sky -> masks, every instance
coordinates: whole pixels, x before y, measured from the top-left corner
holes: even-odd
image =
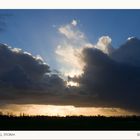
[[[140,36],[140,33],[138,29],[140,22],[139,18],[140,14],[140,10],[0,10],[0,14],[6,14],[10,16],[5,17],[6,27],[6,31],[1,34],[0,42],[19,48],[19,47],[36,55],[39,53],[48,63],[52,65],[53,69],[57,67],[56,59],[55,61],[53,51],[58,44],[60,36],[57,29],[62,25],[68,24],[75,18],[78,22],[78,28],[83,32],[84,32],[91,43],[96,43],[99,37],[106,35],[111,37],[113,46],[116,47],[120,46],[130,36]]]
[[[0,94],[1,92],[0,109],[3,112],[12,112],[19,115],[22,112],[34,114],[51,115],[59,115],[63,116],[68,115],[124,115],[139,114],[139,109],[140,105],[138,100],[140,91],[139,85],[140,69],[140,59],[139,55],[140,51],[140,33],[139,29],[140,21],[140,10],[0,10],[0,68]]]

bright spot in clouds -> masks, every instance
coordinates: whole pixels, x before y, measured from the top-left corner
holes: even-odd
[[[70,81],[67,81],[67,86],[74,86],[78,87],[80,85],[76,82]]]
[[[61,36],[61,38],[60,42],[57,47],[55,51],[56,54],[58,59],[57,59],[60,64],[61,65],[60,70],[64,75],[65,76],[75,76],[79,75],[83,73],[84,62],[82,60],[82,54],[81,52],[83,48],[87,43],[85,35],[75,26],[77,26],[77,22],[78,21],[74,20],[72,22],[66,25],[60,26],[58,29],[59,32]],[[67,84],[70,85],[75,86],[72,83]]]
[[[82,50],[85,48],[96,48],[107,54],[108,54],[113,51],[113,47],[111,45],[111,38],[108,36],[103,36],[100,38],[99,39],[97,43],[93,44],[88,41],[87,36],[83,32],[79,30],[77,20],[73,19],[69,24],[63,25],[58,28],[61,38],[59,41],[59,43],[55,51],[55,52],[57,56],[57,60],[60,64],[60,66],[61,66],[59,70],[65,75],[63,76],[68,76],[72,77],[81,75],[83,73],[83,69],[85,65],[82,58]],[[79,84],[69,83],[67,84],[70,85],[74,86]]]

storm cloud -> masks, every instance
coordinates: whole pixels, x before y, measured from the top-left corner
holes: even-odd
[[[69,80],[74,80],[80,84],[79,88],[82,94],[94,97],[92,101],[90,99],[89,102],[92,102],[93,107],[94,106],[107,107],[118,107],[126,109],[135,111],[139,111],[140,105],[139,98],[140,100],[140,60],[140,40],[136,38],[132,38],[129,40],[127,40],[127,42],[119,48],[114,51],[108,55],[104,53],[100,50],[93,48],[85,48],[83,51],[83,61],[85,61],[84,73],[81,76],[72,78]]]
[[[65,81],[64,81],[56,74],[51,74],[50,67],[45,62],[39,55],[35,56],[18,48],[13,48],[5,44],[0,44],[0,103],[2,104],[15,103],[32,103],[36,102],[37,103],[41,103],[41,101],[45,100],[46,97],[55,94],[60,94],[59,90],[60,91],[65,88]]]
[[[82,107],[96,107],[119,108],[139,112],[140,104],[139,100],[140,98],[140,40],[136,38],[131,38],[125,43],[117,49],[114,49],[108,53],[107,53],[96,47],[83,47],[82,54],[82,60],[80,60],[84,62],[83,74],[73,77],[68,77],[68,81],[73,81],[79,84],[79,86],[67,86],[66,83],[67,81],[62,78],[57,74],[52,74],[49,65],[45,62],[41,56],[34,56],[31,54],[20,49],[10,47],[4,44],[0,44],[0,101],[1,105],[14,104],[41,104],[64,105],[72,105]],[[106,42],[112,47],[110,43]]]
[[[9,80],[14,80],[18,82],[31,81],[36,81],[41,79],[44,74],[49,72],[49,67],[41,58],[37,56],[35,57],[30,54],[30,53],[22,51],[21,49],[17,48],[12,48],[4,44],[0,44],[0,77],[2,78],[0,78],[4,83],[4,81],[7,83],[11,81]],[[17,81],[21,79],[25,79],[21,81]],[[15,75],[14,76],[14,77],[11,76]],[[13,84],[12,82],[11,84]]]

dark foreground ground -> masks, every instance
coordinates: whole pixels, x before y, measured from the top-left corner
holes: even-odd
[[[140,117],[133,116],[131,117],[105,117],[101,116],[95,117],[82,117],[84,116],[76,117],[75,116],[69,117],[55,117],[39,116],[31,117],[23,116],[19,117],[9,116],[0,116],[0,130],[140,130]]]

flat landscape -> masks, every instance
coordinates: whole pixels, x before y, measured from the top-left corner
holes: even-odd
[[[7,116],[1,115],[0,118],[0,130],[140,130],[140,117],[136,116],[116,117],[112,117],[96,116],[86,117],[82,116],[76,117],[78,116],[57,117],[41,116],[22,116],[18,117],[14,116]]]

